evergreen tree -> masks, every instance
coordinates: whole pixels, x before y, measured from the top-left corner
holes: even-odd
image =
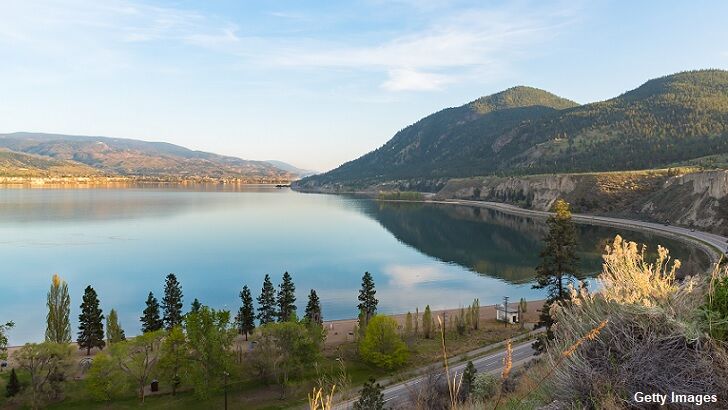
[[[178,325],[181,324],[183,317],[182,311],[183,305],[183,295],[180,283],[178,281],[175,274],[171,273],[166,277],[164,292],[164,296],[162,300],[163,316],[164,327],[169,330]]]
[[[365,313],[365,320],[368,322],[375,313],[377,309],[378,301],[375,297],[376,293],[375,286],[372,276],[369,272],[365,272],[362,278],[362,283],[358,299],[360,303],[356,307]]]
[[[462,383],[462,387],[464,395],[467,397],[471,391],[477,372],[477,370],[472,362],[473,361],[468,361],[464,370],[461,383]]]
[[[383,393],[383,389],[372,377],[363,386],[359,399],[354,403],[353,408],[355,410],[383,410],[385,403]]]
[[[422,320],[423,336],[428,339],[433,337],[434,327],[434,320],[429,305],[427,305],[424,312]]]
[[[278,312],[278,322],[285,322],[295,315],[296,307],[295,303],[296,299],[295,294],[295,286],[289,273],[285,272],[283,276],[283,280],[279,287],[277,298]]]
[[[45,339],[50,342],[66,344],[71,341],[70,312],[70,297],[68,291],[68,286],[66,282],[61,280],[56,273],[53,277],[51,286],[47,296],[47,305],[48,309],[47,318],[47,327],[45,335]]]
[[[547,289],[547,297],[540,314],[539,326],[546,326],[548,329],[546,337],[550,340],[553,336],[550,329],[553,322],[549,312],[552,304],[570,299],[567,284],[571,282],[573,277],[578,277],[576,248],[577,244],[576,229],[572,219],[569,204],[562,200],[557,200],[554,205],[553,210],[555,214],[549,217],[547,221],[549,232],[544,239],[545,245],[540,254],[541,262],[536,269],[536,283],[533,287],[537,289]],[[537,341],[535,347],[541,351],[544,347],[542,341]]]
[[[118,321],[118,315],[115,309],[111,309],[107,318],[106,327],[106,334],[109,344],[116,343],[126,340],[125,334]]]
[[[195,313],[199,312],[199,311],[202,306],[202,305],[198,299],[196,297],[191,304],[191,309],[190,311],[191,313]]]
[[[16,369],[12,368],[6,387],[6,397],[12,397],[17,395],[21,391],[21,386],[15,370]]]
[[[104,316],[100,307],[98,297],[96,291],[90,286],[86,286],[80,307],[81,312],[79,316],[79,329],[77,342],[80,348],[87,350],[87,355],[90,355],[90,350],[95,347],[102,349],[105,345],[103,322]]]
[[[304,318],[308,320],[313,323],[318,323],[316,324],[322,325],[323,321],[322,312],[319,298],[315,290],[311,289],[309,296]]]
[[[275,297],[275,289],[268,274],[266,274],[264,280],[260,296],[256,299],[259,305],[258,310],[257,317],[261,326],[270,323],[274,322],[276,315],[276,310],[275,306],[276,302]]]
[[[252,296],[249,288],[246,284],[240,293],[240,297],[242,302],[242,305],[236,318],[239,333],[245,335],[246,341],[248,340],[248,336],[252,333],[255,328],[255,316]]]
[[[145,333],[159,330],[163,328],[163,322],[160,317],[160,307],[158,302],[151,291],[149,293],[146,302],[146,306],[143,312],[143,316],[140,319],[142,323],[142,332]]]

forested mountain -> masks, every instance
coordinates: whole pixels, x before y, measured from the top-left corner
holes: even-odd
[[[636,89],[609,100],[583,105],[579,105],[544,91],[527,87],[516,87],[472,102],[460,107],[446,109],[431,115],[400,131],[382,147],[327,173],[306,178],[295,185],[300,189],[354,190],[393,180],[450,178],[495,174],[525,174],[643,169],[665,166],[709,155],[728,153],[728,70],[703,70],[680,73],[652,80]]]
[[[85,168],[96,174],[130,176],[239,178],[253,180],[290,180],[296,176],[263,161],[251,161],[238,158],[191,150],[177,145],[161,142],[151,142],[129,139],[32,133],[0,134],[0,147],[16,154],[29,154],[37,158],[52,160],[75,166],[78,172]],[[0,170],[7,175],[19,172],[8,165]],[[65,174],[57,172],[53,175],[76,175],[79,173]]]

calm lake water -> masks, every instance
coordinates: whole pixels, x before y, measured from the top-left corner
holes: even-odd
[[[405,312],[429,304],[434,308],[457,307],[480,297],[481,305],[498,303],[506,294],[513,300],[543,298],[542,291],[530,289],[545,227],[545,222],[484,209],[446,205],[389,203],[350,197],[299,193],[267,186],[232,187],[198,186],[190,188],[172,187],[67,189],[0,189],[0,321],[14,320],[17,326],[10,333],[11,344],[42,340],[45,327],[45,298],[53,273],[59,273],[70,285],[74,336],[83,288],[90,284],[98,291],[104,313],[115,307],[128,336],[139,333],[139,319],[149,290],[161,299],[164,277],[174,271],[182,283],[186,307],[196,297],[209,306],[236,310],[239,304],[238,292],[246,283],[257,297],[264,274],[270,273],[276,286],[285,270],[291,273],[297,287],[299,313],[303,311],[309,290],[315,287],[322,301],[325,320],[355,317],[356,296],[364,270],[374,274],[381,313]],[[615,229],[579,225],[581,266],[584,273],[600,270],[600,256],[605,244],[619,232]],[[659,242],[694,270],[708,265],[706,255],[672,240],[620,229],[623,237],[648,244],[653,249]]]

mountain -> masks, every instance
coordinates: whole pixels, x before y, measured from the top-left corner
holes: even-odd
[[[56,175],[71,176],[87,176],[99,174],[99,171],[89,166],[71,161],[59,160],[42,156],[9,151],[4,149],[0,149],[0,177],[47,177]]]
[[[318,171],[302,169],[297,167],[293,165],[282,161],[274,160],[266,160],[266,162],[270,164],[277,168],[291,173],[296,175],[300,177],[304,177],[317,174]]]
[[[446,109],[424,118],[400,131],[382,147],[324,174],[306,178],[295,184],[296,189],[341,191],[366,189],[376,185],[394,181],[407,186],[417,186],[417,180],[438,180],[483,175],[558,173],[645,169],[665,166],[711,155],[728,153],[728,70],[700,70],[680,73],[651,80],[636,89],[605,101],[581,105],[535,88],[515,87],[496,94],[484,97],[459,107]]]
[[[46,158],[74,165],[79,171],[81,166],[98,174],[109,175],[159,177],[183,177],[238,178],[253,182],[290,180],[296,176],[266,162],[245,160],[238,158],[191,150],[177,145],[161,142],[151,142],[129,139],[18,132],[9,134],[0,134],[0,147],[12,152],[32,155],[36,158]],[[2,167],[1,171],[7,174],[16,171]]]

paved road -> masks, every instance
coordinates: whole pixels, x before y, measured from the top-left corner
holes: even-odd
[[[424,375],[416,378],[388,387],[383,391],[385,401],[387,404],[387,408],[396,409],[401,407],[406,408],[409,401],[409,392],[426,378]],[[484,372],[499,375],[502,370],[505,351],[501,351],[496,353],[472,360],[479,374]],[[531,346],[534,341],[529,341],[513,346],[512,362],[514,367],[521,365],[533,359],[535,352]],[[339,410],[351,409],[355,400],[345,402],[334,405],[334,409]],[[451,367],[451,375],[461,374],[466,366],[466,362]]]
[[[577,222],[630,228],[640,230],[647,230],[668,236],[672,236],[682,239],[688,238],[693,240],[699,242],[715,262],[721,254],[725,255],[728,247],[728,237],[671,225],[619,218],[600,216],[596,216],[581,214],[573,214],[573,219]],[[549,212],[526,209],[508,204],[494,202],[461,200],[447,200],[445,201],[432,201],[434,202],[484,207],[494,209],[513,214],[532,216],[549,217]]]

